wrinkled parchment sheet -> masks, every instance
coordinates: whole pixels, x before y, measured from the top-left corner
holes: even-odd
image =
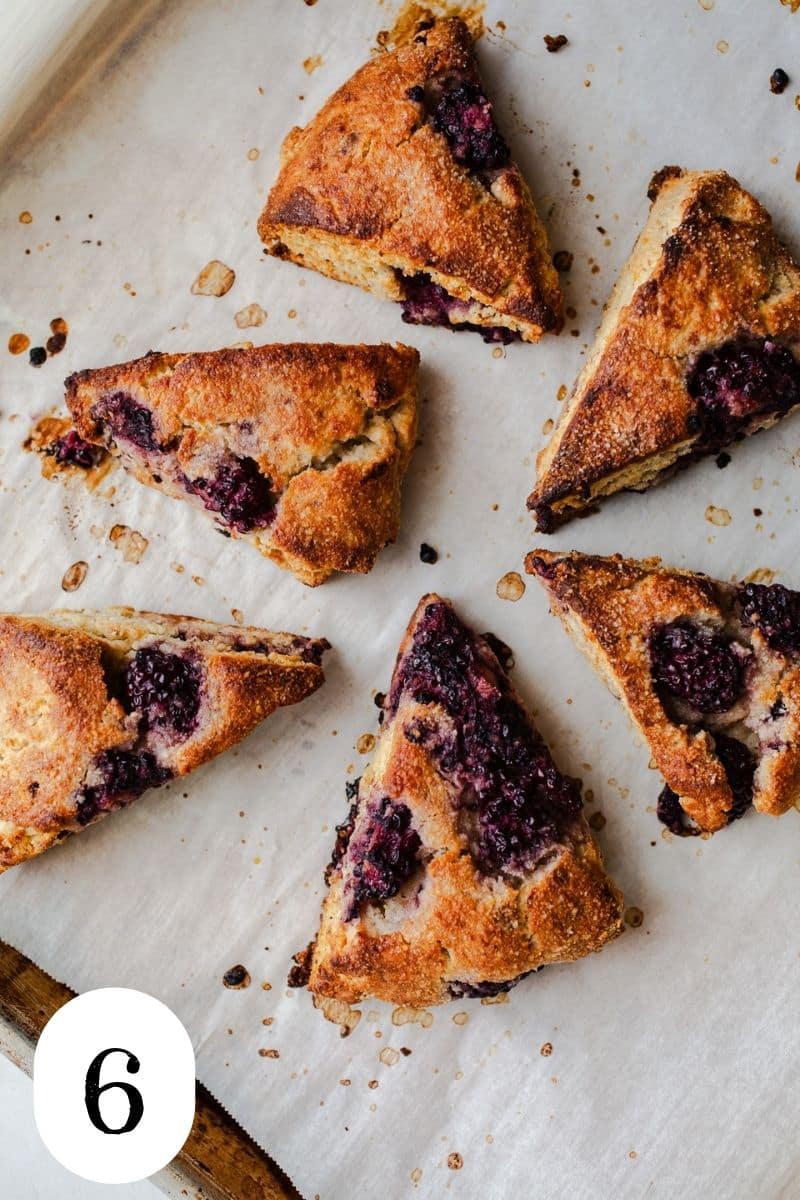
[[[44,125],[6,165],[2,191],[0,608],[15,611],[121,603],[257,624],[330,638],[326,686],[300,706],[277,713],[235,751],[0,879],[0,934],[76,989],[127,984],[159,996],[180,1016],[193,1037],[200,1077],[311,1198],[451,1195],[471,1198],[798,1197],[798,1172],[798,819],[750,816],[711,841],[663,839],[653,811],[661,783],[624,713],[562,631],[533,580],[517,604],[498,599],[495,584],[534,545],[651,555],[730,579],[764,568],[797,587],[800,421],[795,419],[736,448],[727,470],[707,461],[647,495],[616,498],[599,514],[538,540],[524,507],[538,450],[590,343],[605,298],[647,212],[647,180],[664,163],[727,168],[766,202],[784,239],[799,250],[800,19],[775,0],[673,0],[661,4],[490,0],[478,54],[502,126],[545,214],[553,249],[574,254],[565,300],[574,312],[560,338],[510,347],[498,357],[478,337],[404,326],[394,306],[264,255],[254,229],[287,130],[305,121],[365,58],[397,13],[387,2],[179,0],[146,8],[135,33],[98,69],[89,64]],[[452,598],[465,618],[515,648],[517,682],[563,767],[590,788],[608,867],[644,920],[596,958],[540,972],[499,1004],[459,1001],[422,1015],[367,1001],[348,1039],[285,982],[292,955],[314,935],[335,825],[345,814],[344,784],[364,768],[356,741],[377,726],[373,693],[386,687],[399,639],[420,594],[431,588]],[[113,472],[96,491],[41,478],[39,461],[20,447],[33,418],[60,406],[65,374],[145,353],[220,347],[244,340],[406,340],[421,349],[422,437],[406,482],[402,533],[368,577],[341,577],[310,591],[243,545],[223,539],[203,516]],[[66,349],[36,370],[4,349],[9,334],[23,330],[39,346],[57,315],[70,324]],[[236,271],[235,286],[221,299],[190,294],[197,272],[214,258]],[[122,523],[148,541],[140,562],[127,561],[108,533]],[[65,595],[61,576],[77,560],[89,563],[81,589]],[[223,972],[241,962],[253,977],[249,989],[223,988]],[[234,315],[254,303],[268,314],[261,326],[240,330]],[[796,77],[782,97],[770,94],[768,76],[779,65]],[[570,46],[548,55],[542,37],[564,32]],[[419,562],[421,541],[440,551],[436,566]]]

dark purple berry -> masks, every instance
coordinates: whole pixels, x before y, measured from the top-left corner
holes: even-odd
[[[427,543],[421,543],[419,555],[421,561],[426,564],[432,565],[438,562],[438,552]]]
[[[650,638],[651,665],[654,682],[659,689],[683,700],[700,713],[718,713],[728,711],[740,696],[744,685],[743,653],[738,652],[731,640],[687,620],[678,620],[654,630]]]
[[[701,447],[715,452],[743,434],[755,418],[770,414],[784,414],[800,402],[800,365],[786,347],[771,339],[740,338],[700,355],[689,376],[687,384],[690,395],[698,402],[698,416],[701,427]]]
[[[230,456],[222,461],[214,477],[206,478],[184,479],[184,484],[189,492],[200,497],[206,509],[216,513],[228,524],[240,532],[246,532],[269,525],[274,518],[277,497],[272,488],[271,480],[261,472],[253,458]]]
[[[733,804],[727,815],[728,824],[742,817],[752,802],[753,779],[755,770],[755,761],[749,749],[742,742],[721,733],[714,733],[714,750],[725,771],[733,796]],[[665,785],[658,799],[657,808],[657,818],[676,836],[696,836],[700,830],[682,808],[677,794]]]
[[[152,451],[159,449],[154,433],[152,412],[146,407],[137,402],[129,393],[120,391],[102,397],[92,409],[92,416],[102,424],[114,441],[126,441],[143,450]]]
[[[169,729],[186,736],[196,728],[202,685],[202,675],[199,666],[189,656],[165,652],[154,645],[138,649],[127,668],[123,684],[126,707],[131,711],[141,714],[143,728]]]
[[[714,733],[715,751],[724,769],[733,794],[734,802],[728,814],[728,824],[741,817],[752,803],[753,782],[756,764],[753,755],[746,745],[739,740],[720,733]]]
[[[444,288],[434,282],[427,274],[421,273],[400,278],[404,294],[402,318],[405,323],[439,326],[443,326],[453,331],[466,331],[479,332],[486,343],[499,342],[505,344],[518,340],[520,335],[515,331],[499,327],[486,327],[464,320],[470,308],[468,303],[448,294]]]
[[[526,971],[514,978],[504,981],[485,981],[472,984],[467,982],[457,981],[450,982],[449,987],[450,996],[455,999],[464,998],[478,998],[493,997],[510,991],[519,983],[534,972]]]
[[[48,451],[60,465],[74,466],[85,469],[89,469],[97,465],[102,452],[100,448],[84,440],[76,430],[69,430],[66,434],[54,441]]]
[[[678,796],[669,786],[665,785],[658,798],[657,805],[657,818],[673,835],[681,837],[696,836],[701,832],[699,827],[693,823],[683,809]]]
[[[745,625],[757,627],[772,649],[787,652],[800,652],[800,593],[778,584],[764,585],[749,583],[739,588],[738,596],[741,619]]]
[[[409,696],[420,704],[441,705],[453,720],[445,735],[434,716],[407,729],[408,739],[422,742],[437,756],[440,771],[453,778],[477,830],[471,850],[480,869],[489,875],[521,868],[545,854],[558,840],[563,827],[578,816],[582,806],[578,782],[559,774],[544,744],[511,691],[508,679],[500,673],[494,655],[462,624],[449,605],[435,601],[427,606],[415,630],[412,645],[396,669],[386,709],[393,716],[402,697]]]
[[[348,861],[352,864],[351,916],[362,901],[386,900],[395,895],[403,884],[417,869],[421,839],[411,824],[411,812],[406,805],[384,798],[379,801],[371,801],[368,808],[366,826],[357,835],[350,838],[347,850]]]
[[[93,764],[100,777],[100,783],[84,788],[78,800],[77,819],[81,825],[87,824],[101,813],[123,805],[150,788],[160,786],[171,777],[171,771],[159,765],[154,755],[148,751],[112,749],[101,752]]]
[[[786,71],[781,68],[776,68],[770,77],[770,89],[773,94],[782,94],[789,83],[789,77]]]
[[[490,103],[477,84],[466,80],[446,82],[440,97],[432,107],[429,118],[432,127],[445,136],[453,156],[460,164],[477,171],[491,170],[504,166],[510,160],[510,150],[495,124]]]

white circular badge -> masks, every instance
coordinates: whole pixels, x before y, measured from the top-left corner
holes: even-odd
[[[180,1150],[190,1133],[195,1111],[195,1059],[190,1039],[180,1020],[160,1001],[136,990],[106,987],[79,995],[55,1013],[42,1032],[34,1056],[34,1116],[40,1136],[51,1154],[70,1171],[91,1181],[106,1183],[129,1183],[143,1179],[162,1169]]]

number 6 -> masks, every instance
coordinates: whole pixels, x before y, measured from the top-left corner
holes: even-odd
[[[139,1123],[144,1113],[144,1107],[141,1094],[132,1083],[112,1081],[100,1086],[100,1073],[103,1063],[107,1056],[117,1052],[127,1055],[126,1070],[133,1075],[139,1071],[140,1065],[138,1058],[129,1051],[119,1047],[111,1047],[98,1054],[93,1060],[87,1072],[85,1082],[85,1103],[88,1115],[93,1125],[102,1132],[108,1134],[121,1134],[133,1131]],[[99,1105],[100,1095],[113,1088],[124,1090],[129,1102],[129,1114],[123,1126],[115,1129],[107,1125],[103,1119]]]

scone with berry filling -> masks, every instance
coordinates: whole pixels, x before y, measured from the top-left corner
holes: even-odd
[[[61,609],[42,616],[0,615],[0,863],[0,872],[42,852],[58,841],[133,801],[144,792],[185,774],[239,742],[276,709],[303,700],[324,682],[321,660],[327,641],[247,627],[221,625],[194,618],[112,608],[97,611]]]
[[[551,598],[552,608],[627,709],[646,740],[666,784],[658,800],[658,818],[676,834],[714,833],[745,813],[752,804],[758,812],[780,815],[800,800],[800,594],[779,585],[729,584],[696,572],[662,567],[657,559],[643,561],[536,550],[527,557],[527,570],[541,581]]]
[[[416,439],[418,351],[403,345],[345,345],[301,343],[184,354],[150,353],[137,361],[73,374],[66,382],[66,398],[80,441],[60,440],[66,463],[100,445],[114,455],[138,480],[209,513],[227,535],[247,541],[267,557],[313,587],[336,571],[367,573],[381,550],[397,537],[402,483]]]
[[[290,983],[306,982],[316,997],[333,997],[353,1004],[367,995],[404,1005],[429,1005],[460,997],[489,997],[509,990],[525,975],[548,963],[570,961],[597,950],[621,931],[622,896],[604,871],[600,854],[583,815],[579,782],[560,773],[506,674],[511,651],[491,635],[478,636],[462,623],[447,600],[428,594],[419,603],[400,649],[389,692],[382,705],[382,727],[375,756],[357,785],[350,787],[352,805],[348,819],[339,828],[317,940],[299,959]]]
[[[527,186],[496,123],[479,75],[469,31],[463,21],[457,17],[419,22],[414,36],[394,50],[376,56],[343,85],[305,128],[294,128],[283,143],[279,173],[257,226],[269,252],[402,304],[405,322],[479,331],[486,341],[538,340],[544,332],[561,328],[561,296],[546,237]]]
[[[621,489],[642,491],[664,480],[675,470],[777,422],[800,405],[800,270],[776,236],[767,210],[723,171],[692,172],[669,166],[653,177],[648,194],[653,202],[649,217],[611,296],[595,341],[549,443],[538,457],[536,486],[528,501],[540,532],[547,532]]]

